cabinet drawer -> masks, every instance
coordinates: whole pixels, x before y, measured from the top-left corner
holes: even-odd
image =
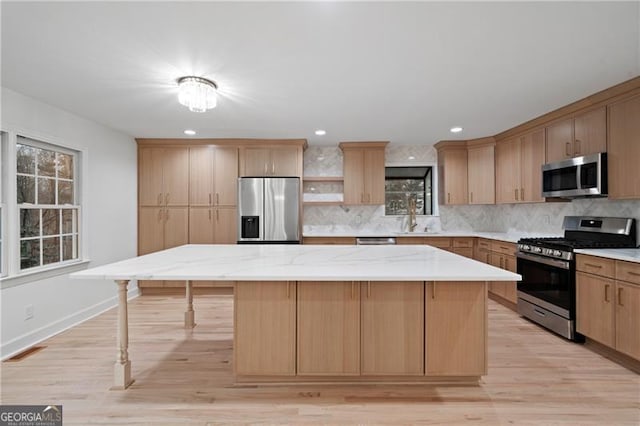
[[[515,244],[506,242],[498,241],[491,241],[490,245],[491,251],[493,251],[499,253],[511,255],[514,255],[516,250]]]
[[[491,249],[490,241],[484,239],[480,239],[477,241],[477,245],[478,249],[484,250],[488,250],[487,251]]]
[[[624,281],[636,284],[640,284],[640,263],[627,262],[623,261],[615,261],[615,277],[617,280]]]
[[[303,237],[303,244],[308,245],[306,244],[315,245],[355,245],[355,237]]]
[[[473,239],[471,238],[453,238],[452,243],[454,248],[472,248],[473,246]]]
[[[614,267],[615,261],[612,259],[607,259],[593,256],[581,255],[577,255],[576,264],[576,270],[607,277],[614,277]]]
[[[424,240],[424,244],[435,247],[445,249],[447,249],[451,247],[451,239],[446,237],[426,237]]]

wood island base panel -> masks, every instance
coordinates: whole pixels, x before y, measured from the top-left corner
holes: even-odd
[[[132,280],[182,280],[186,281],[185,328],[193,328],[198,319],[193,304],[192,281],[205,280],[234,281],[234,371],[238,383],[250,381],[267,383],[360,382],[408,383],[425,382],[474,382],[487,373],[487,281],[519,281],[519,275],[429,246],[187,245],[71,274],[73,278],[111,279],[118,284],[117,352],[113,389],[125,389],[134,381],[128,347],[127,285]]]

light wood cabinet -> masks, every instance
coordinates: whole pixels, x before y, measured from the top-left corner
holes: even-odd
[[[353,282],[299,282],[297,293],[297,375],[360,375],[360,284]]]
[[[442,205],[459,205],[468,203],[468,185],[467,162],[468,156],[466,142],[451,143],[451,141],[443,141],[435,145],[438,157],[438,175],[439,203]]]
[[[243,282],[236,286],[234,293],[234,370],[237,375],[270,375],[291,376],[296,374],[296,282]]]
[[[474,238],[454,237],[451,242],[452,247],[451,251],[462,256],[467,257],[473,259],[474,257]]]
[[[356,241],[355,237],[303,237],[303,244],[331,245],[355,245]]]
[[[491,264],[493,266],[513,272],[517,272],[517,260],[514,254],[516,249],[515,245],[511,243],[499,241],[489,241],[483,254],[487,260],[485,263]],[[513,281],[503,282],[504,281],[489,282],[489,292],[517,305],[517,282]]]
[[[388,142],[343,142],[339,144],[343,152],[344,199],[344,205],[381,205],[385,203],[385,148]]]
[[[143,147],[139,148],[139,206],[188,206],[189,172],[189,153],[188,148]]]
[[[640,199],[640,173],[638,173],[638,159],[640,159],[640,96],[636,96],[610,105],[608,111],[609,119],[607,156],[608,168],[608,191],[610,199]]]
[[[640,322],[640,264],[585,255],[577,255],[576,287],[577,331],[586,336],[633,358],[640,360],[640,334],[637,329]]]
[[[188,243],[188,217],[187,208],[169,208],[141,207],[139,210],[139,217],[138,254],[142,255],[165,249],[174,247]]]
[[[587,155],[607,151],[606,136],[606,111],[605,106],[577,116],[554,123],[546,128],[547,143],[546,156],[546,162],[553,162],[571,158],[573,157]]]
[[[468,182],[468,196],[469,204],[495,204],[495,141],[491,137],[489,142],[480,141],[471,145],[472,141],[468,142],[467,154],[468,156],[467,166]]]
[[[230,207],[210,208],[202,207],[191,207],[189,210],[189,244],[235,244],[237,240],[237,212],[236,208]]]
[[[543,202],[541,183],[542,181],[541,168],[545,161],[545,137],[544,130],[540,129],[517,138],[501,142],[496,145],[496,203]]]
[[[368,282],[361,285],[362,311],[362,359],[361,363],[362,375],[424,375],[423,361],[424,357],[424,282]]]
[[[425,305],[426,351],[425,362],[427,375],[458,376],[479,376],[487,373],[487,349],[485,344],[487,335],[486,284],[473,282],[427,282],[425,292]]]
[[[298,147],[283,147],[274,146],[270,147],[248,147],[241,149],[241,176],[280,176],[285,177],[302,176],[302,150]]]
[[[235,206],[237,202],[238,154],[238,149],[234,147],[195,146],[189,148],[189,206]]]

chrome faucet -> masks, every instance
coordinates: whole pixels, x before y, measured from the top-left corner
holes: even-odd
[[[411,195],[408,199],[409,218],[408,223],[408,230],[409,232],[413,232],[417,226],[416,213],[416,197]]]

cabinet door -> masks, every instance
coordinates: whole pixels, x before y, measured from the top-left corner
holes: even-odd
[[[504,298],[512,303],[517,304],[517,283],[514,281],[510,281],[508,282],[504,282]],[[515,256],[503,255],[503,259],[504,269],[512,272],[517,273],[517,265]]]
[[[164,232],[164,247],[165,249],[187,244],[189,235],[188,234],[189,223],[188,219],[188,210],[187,206],[182,208],[164,208],[165,215]]]
[[[488,146],[474,147],[468,148],[468,178],[469,204],[495,204],[495,149],[493,145]]]
[[[444,181],[444,193],[442,194],[443,204],[448,205],[454,205],[467,204],[468,188],[467,163],[467,149],[456,149],[454,150],[448,150],[444,152],[444,171],[443,175]]]
[[[219,147],[215,149],[213,168],[213,178],[214,188],[213,201],[216,206],[237,206],[238,176],[238,149],[234,147]]]
[[[487,366],[487,350],[485,345],[487,333],[487,313],[486,284],[479,282],[427,282],[425,294],[426,303],[425,307],[426,311],[425,321],[426,327],[426,375],[463,376],[477,376],[486,374]]]
[[[621,352],[640,360],[640,332],[639,328],[640,322],[640,287],[634,285],[616,281],[616,304],[615,308],[616,330],[616,349]]]
[[[288,177],[301,175],[298,165],[299,163],[298,149],[295,147],[288,147],[286,148],[275,148],[271,149],[270,158],[269,175],[282,176]]]
[[[138,255],[143,255],[154,252],[159,251],[164,249],[164,209],[160,208],[144,207],[140,207],[139,210],[138,251]]]
[[[297,301],[297,370],[299,375],[359,375],[360,371],[360,285],[353,282],[298,282]]]
[[[521,158],[520,162],[521,166],[521,186],[518,195],[519,201],[530,202],[543,202],[542,191],[542,175],[541,168],[545,161],[545,134],[543,129],[526,135],[521,139]]]
[[[213,202],[213,161],[214,151],[212,147],[208,146],[189,147],[189,206],[210,206]]]
[[[361,285],[362,312],[361,316],[362,331],[361,370],[363,375],[422,375],[424,366],[424,307],[423,303],[424,291],[424,282],[368,282]]]
[[[239,375],[296,375],[296,284],[292,282],[238,282],[235,287],[234,296],[234,363],[235,373]]]
[[[507,290],[507,286],[505,282],[500,281],[490,282],[489,291],[490,292],[503,298],[506,298]],[[495,267],[504,268],[504,259],[502,254],[491,252],[489,255],[489,264]]]
[[[517,201],[516,192],[520,186],[520,144],[519,140],[513,139],[496,144],[495,152],[496,158],[496,203],[514,203]]]
[[[243,156],[242,160],[244,167],[243,172],[243,176],[267,176],[269,173],[270,160],[269,162],[269,150],[265,148],[246,148],[243,152]]]
[[[162,167],[163,167],[163,148],[143,147],[139,149],[139,202],[140,206],[159,206],[164,204],[164,194],[162,181],[163,177]]]
[[[195,207],[189,208],[189,244],[214,244],[214,222],[213,213],[211,208]]]
[[[364,152],[364,195],[366,204],[377,205],[381,205],[385,203],[385,153],[384,149],[366,149]]]
[[[606,142],[606,108],[603,107],[574,118],[574,147],[573,156],[582,156],[607,151]]]
[[[567,119],[556,123],[546,128],[546,138],[547,142],[546,151],[546,162],[552,162],[559,161],[573,157],[573,142],[574,138],[573,129],[573,119]]]
[[[237,208],[217,208],[213,210],[214,218],[214,244],[236,244],[238,236],[237,223]]]
[[[578,332],[590,338],[608,346],[613,347],[615,343],[614,336],[614,309],[613,305],[614,295],[614,281],[610,279],[589,274],[578,271],[576,274],[576,328]]]
[[[163,184],[165,197],[164,201],[166,206],[187,206],[189,195],[189,148],[165,148],[163,155]]]
[[[640,111],[640,95],[609,106],[608,155],[609,199],[640,199],[640,173],[638,173],[638,160],[640,156]]]
[[[364,204],[364,151],[361,149],[343,149],[343,165],[344,187],[344,204],[349,205]]]

